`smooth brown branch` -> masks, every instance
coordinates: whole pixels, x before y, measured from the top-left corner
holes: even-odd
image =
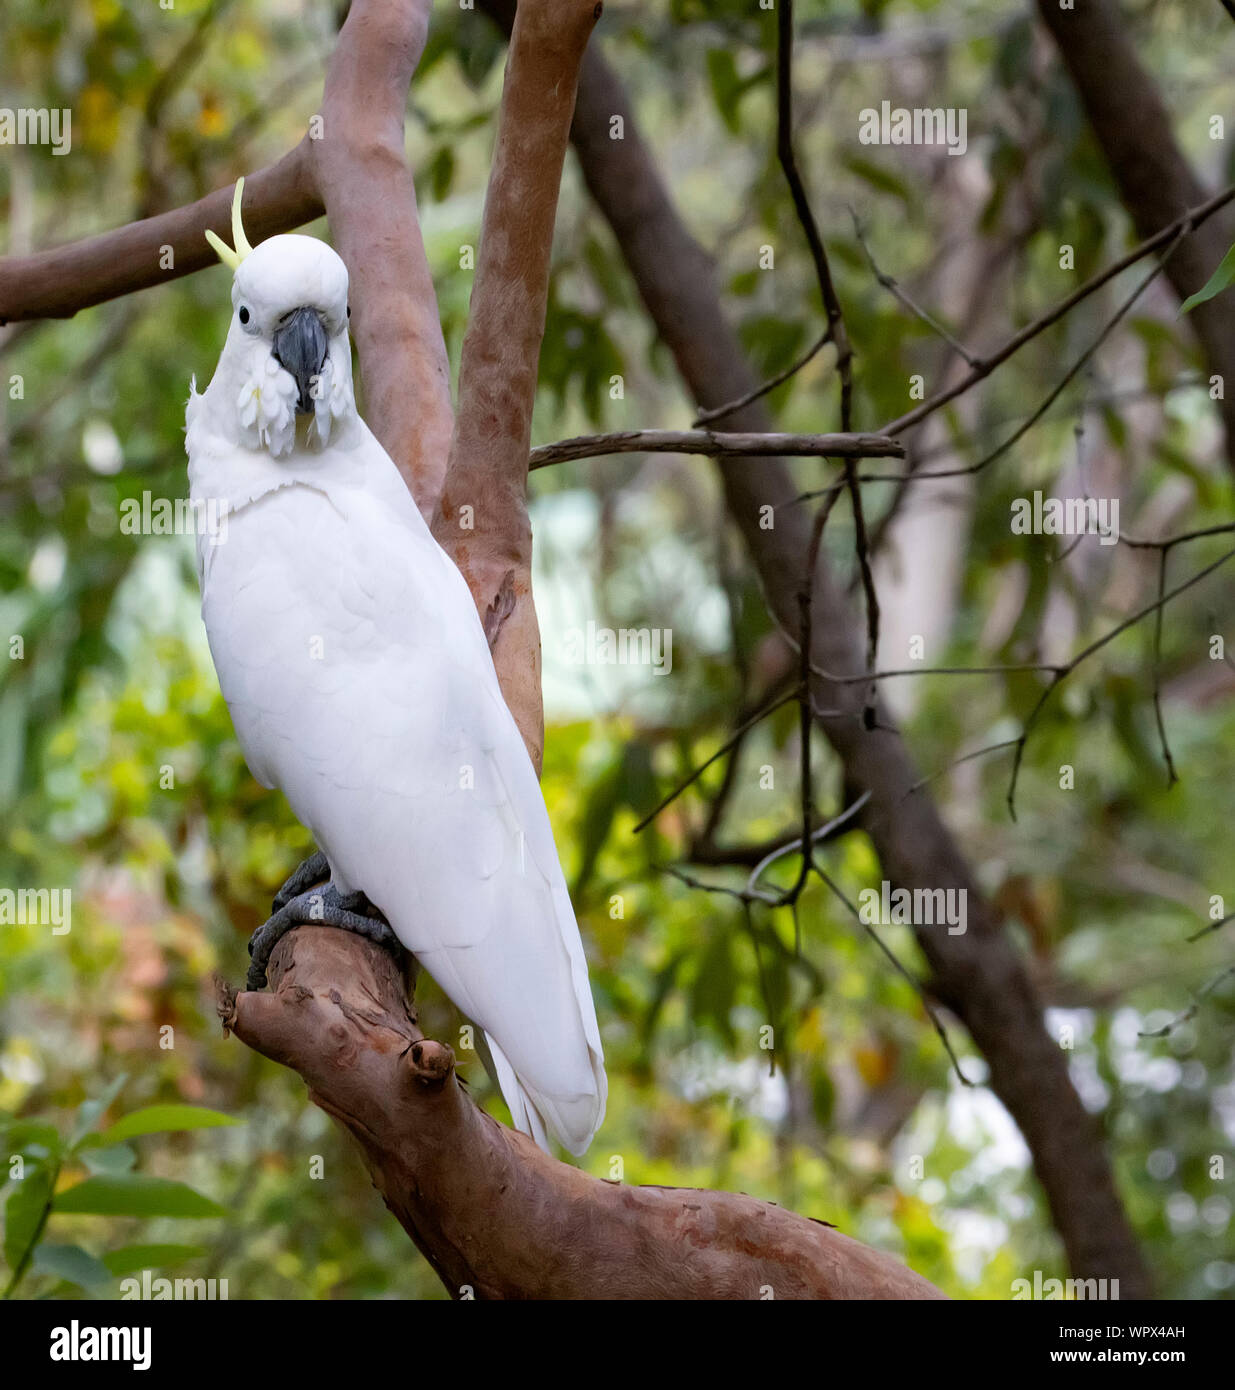
[[[418,215],[413,177],[404,154],[404,122],[409,86],[426,43],[431,0],[354,0],[326,70],[319,137],[310,142],[310,170],[324,202],[334,245],[348,266],[351,280],[352,329],[362,370],[367,422],[394,461],[422,512],[431,517],[443,482],[453,422],[448,361]]]
[[[189,205],[62,247],[23,257],[0,257],[0,323],[72,316],[78,311],[136,291],[156,286],[219,263],[204,237],[206,229],[230,237],[233,183]],[[307,137],[274,164],[246,177],[243,213],[246,231],[254,244],[278,233],[288,232],[321,215],[324,207],[309,172],[311,140]]]
[[[352,934],[321,926],[303,926],[283,937],[270,961],[271,993],[238,992],[218,984],[218,1010],[224,1026],[250,1047],[302,1075],[313,1101],[354,1136],[379,1193],[455,1299],[939,1299],[939,1291],[895,1260],[855,1242],[826,1224],[735,1193],[608,1183],[556,1160],[476,1107],[459,1081],[452,1049],[421,1034],[402,974],[388,953]]]
[[[694,454],[714,457],[765,456],[769,457],[904,458],[905,447],[897,440],[884,435],[840,433],[836,434],[814,434],[652,430],[632,430],[569,438],[531,450],[529,468],[533,470],[566,461],[637,452]]]
[[[526,499],[531,423],[545,322],[553,228],[580,67],[588,39],[602,8],[593,0],[522,0],[516,11],[502,95],[495,152],[486,197],[475,280],[460,365],[458,411],[443,491],[433,521],[434,535],[464,575],[482,616],[501,612],[502,620],[491,624],[491,650],[504,695],[539,773],[543,751],[543,712],[540,679],[540,637],[531,586],[531,535]]]

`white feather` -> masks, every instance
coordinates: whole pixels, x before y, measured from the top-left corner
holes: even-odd
[[[242,332],[237,317],[207,392],[189,397],[187,443],[192,497],[228,510],[223,543],[198,538],[203,615],[218,676],[251,771],[264,785],[280,787],[327,857],[339,892],[362,889],[461,1011],[486,1031],[499,1080],[516,1125],[544,1144],[546,1126],[575,1154],[585,1150],[603,1117],[606,1089],[602,1051],[582,946],[536,775],[501,691],[473,599],[460,573],[434,540],[389,457],[355,412],[346,335],[346,272],[330,248],[307,237],[279,237],[263,244],[238,268],[233,296],[259,330]],[[277,405],[295,401],[295,383],[261,345],[261,326],[306,303],[321,309],[331,333],[326,409],[319,398],[314,420],[301,416],[289,445]],[[255,378],[263,388],[255,410],[251,389]]]

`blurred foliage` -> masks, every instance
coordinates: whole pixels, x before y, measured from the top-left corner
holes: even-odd
[[[210,375],[230,310],[220,269],[0,339],[0,642],[0,885],[72,888],[72,932],[0,926],[0,1109],[37,1188],[5,1171],[8,1278],[39,1202],[88,1171],[125,1176],[128,1164],[91,1171],[108,1147],[73,1149],[59,1116],[119,1117],[106,1080],[126,1072],[125,1106],[204,1105],[247,1122],[205,1138],[155,1137],[141,1144],[147,1176],[215,1193],[223,1213],[197,1222],[191,1248],[170,1216],[55,1214],[57,1253],[29,1263],[19,1293],[107,1292],[139,1238],[193,1277],[227,1277],[233,1298],[444,1297],[438,1282],[374,1196],[358,1157],[290,1074],[218,1036],[210,974],[237,978],[272,891],[310,846],[283,801],[248,776],[214,679],[198,617],[189,538],[123,535],[122,500],[185,495],[181,434],[189,377]],[[990,1094],[959,1088],[914,993],[816,884],[792,921],[701,892],[664,872],[703,834],[709,802],[726,785],[723,759],[644,832],[632,827],[680,777],[717,749],[779,668],[777,642],[704,460],[603,459],[539,472],[533,480],[549,726],[543,784],[588,951],[611,1077],[609,1117],[583,1166],[627,1181],[729,1187],[776,1200],[899,1255],[954,1296],[1006,1298],[1025,1271],[1065,1272],[1022,1142]],[[1042,689],[1033,673],[921,681],[910,743],[974,865],[1034,963],[1086,1103],[1102,1113],[1129,1208],[1164,1293],[1228,1298],[1235,1285],[1231,1232],[1235,991],[1221,984],[1168,1036],[1149,1039],[1230,961],[1229,931],[1186,946],[1229,881],[1235,787],[1220,756],[1235,736],[1231,686],[1213,683],[1209,644],[1231,582],[1220,575],[1169,608],[1160,661],[1171,744],[1183,781],[1168,791],[1153,723],[1151,629],[1135,628],[1078,671],[1047,708],[1027,752],[1015,826],[1004,812],[1007,758],[954,759],[1015,733]],[[1028,321],[1134,239],[1066,81],[1021,9],[983,0],[798,0],[797,139],[855,343],[858,425],[869,428],[908,409],[907,381],[931,363],[935,339],[874,282],[846,208],[855,207],[882,268],[913,289],[947,250],[971,257],[1000,241],[1014,268],[999,290],[1001,335]],[[16,145],[0,150],[9,250],[41,247],[184,203],[270,161],[299,137],[318,100],[333,7],[245,0],[10,0],[0,16],[5,104],[72,108],[72,157]],[[1083,418],[1088,446],[1121,458],[1125,526],[1134,533],[1227,521],[1232,499],[1196,347],[1167,296],[1138,305],[1119,342],[976,491],[947,664],[1033,661],[1066,599],[1081,643],[1152,592],[1152,576],[1103,549],[1098,579],[1008,532],[1009,501],[1064,474]],[[719,286],[757,372],[781,371],[820,333],[812,274],[774,156],[773,16],[742,0],[675,0],[667,7],[608,4],[601,33],[685,218],[716,260]],[[560,207],[536,441],[597,429],[685,425],[691,409],[572,161]],[[504,49],[482,15],[442,3],[409,105],[409,138],[447,341],[456,362],[471,284],[459,247],[476,242]],[[1225,88],[1220,7],[1128,6],[1189,155],[1216,185],[1232,162],[1206,125]],[[1040,399],[1126,293],[1122,281],[1030,345],[946,423],[945,445],[970,462]],[[792,833],[797,804],[796,720],[787,708],[744,740],[728,789],[722,843],[759,843]],[[959,229],[947,216],[957,188],[920,152],[857,144],[857,111],[922,95],[969,109],[975,216]],[[674,630],[672,677],[563,664],[560,632],[588,621]],[[835,429],[836,394],[826,351],[769,398],[780,429]],[[850,834],[825,849],[828,870],[851,895],[881,878],[868,841]],[[425,1031],[455,1042],[461,1021],[429,980],[419,994]],[[839,771],[819,747],[819,806],[843,804]],[[852,532],[839,509],[827,545],[843,574],[851,568]],[[1175,580],[1217,555],[1221,538],[1173,554]],[[474,1095],[503,1113],[477,1059],[462,1052]],[[916,966],[908,931],[890,927],[888,944]],[[737,886],[747,870],[698,869],[699,877]],[[1061,797],[1056,769],[1077,765],[1077,789]],[[954,1028],[967,1075],[984,1069]],[[758,269],[762,245],[776,246],[775,271]],[[868,490],[875,526],[890,498]]]
[[[219,1127],[237,1123],[230,1117],[206,1108],[173,1104],[149,1106],[126,1115],[101,1131],[97,1126],[123,1087],[123,1076],[97,1096],[82,1103],[67,1134],[43,1119],[0,1120],[0,1137],[9,1155],[9,1191],[4,1210],[4,1257],[11,1273],[2,1297],[14,1298],[28,1272],[46,1278],[75,1296],[112,1288],[113,1280],[143,1270],[165,1270],[207,1254],[205,1247],[165,1243],[127,1244],[97,1259],[78,1244],[48,1241],[54,1218],[56,1228],[66,1226],[65,1217],[102,1216],[128,1224],[156,1220],[216,1219],[226,1215],[221,1205],[180,1181],[132,1172],[138,1156],[129,1141],[145,1135]]]

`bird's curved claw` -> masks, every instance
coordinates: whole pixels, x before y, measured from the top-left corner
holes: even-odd
[[[342,896],[330,883],[297,894],[282,904],[252,936],[249,943],[251,962],[246,983],[248,990],[259,990],[267,986],[266,968],[273,950],[284,935],[300,925],[321,925],[351,931],[389,950],[401,961],[403,949],[389,924],[360,892]],[[284,895],[288,885],[284,885],[279,894]]]

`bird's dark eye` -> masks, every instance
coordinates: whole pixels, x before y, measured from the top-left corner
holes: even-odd
[[[250,313],[247,307],[241,306],[239,310],[239,319],[242,324],[248,324],[250,317]]]

